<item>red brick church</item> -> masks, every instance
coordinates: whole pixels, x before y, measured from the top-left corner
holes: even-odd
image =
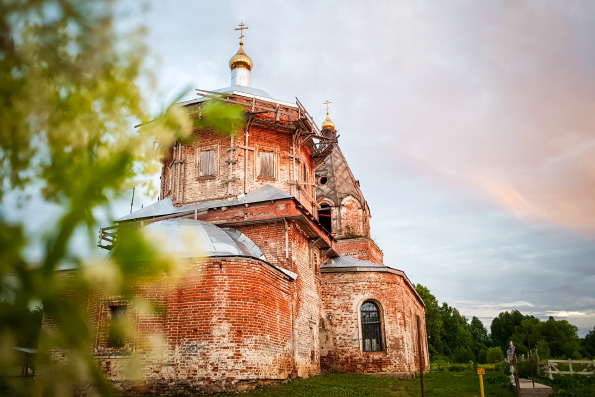
[[[117,220],[118,226],[140,227],[162,234],[161,247],[188,264],[173,285],[160,281],[144,284],[136,295],[164,309],[159,315],[137,315],[134,304],[117,296],[95,296],[89,306],[96,331],[95,354],[110,380],[127,381],[122,370],[131,356],[142,358],[142,382],[151,392],[192,390],[213,391],[246,389],[258,384],[328,372],[381,372],[407,376],[420,371],[420,356],[425,369],[429,366],[423,301],[403,271],[384,265],[382,252],[370,237],[370,208],[338,144],[335,126],[328,115],[320,130],[302,104],[274,100],[266,92],[249,86],[253,62],[241,46],[229,62],[232,86],[214,91],[197,90],[198,98],[179,104],[198,114],[202,105],[213,98],[243,106],[247,122],[233,137],[206,130],[195,130],[195,143],[174,145],[162,163],[160,201]],[[134,319],[135,338],[113,338],[112,322],[121,315]]]

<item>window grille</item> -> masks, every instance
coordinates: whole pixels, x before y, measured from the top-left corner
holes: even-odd
[[[215,161],[214,150],[207,150],[201,151],[200,160],[200,176],[211,176],[215,175]]]
[[[266,177],[275,178],[275,173],[274,152],[260,152],[260,177]]]
[[[380,313],[376,304],[370,301],[367,301],[362,305],[361,310],[362,335],[363,343],[363,350],[372,352],[377,351],[383,351],[382,343]]]

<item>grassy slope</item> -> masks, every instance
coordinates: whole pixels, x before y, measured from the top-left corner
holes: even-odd
[[[326,374],[305,379],[293,380],[288,383],[260,388],[252,392],[241,394],[243,396],[290,396],[294,397],[327,396],[354,396],[358,397],[369,396],[397,396],[404,397],[421,395],[419,378],[409,379],[398,379],[387,377],[379,377],[357,374]],[[480,396],[479,380],[477,374],[468,371],[460,373],[436,372],[424,375],[426,396],[431,397],[463,397]],[[504,396],[511,397],[515,394],[508,385],[484,383],[486,396]],[[220,397],[234,394],[216,394]]]

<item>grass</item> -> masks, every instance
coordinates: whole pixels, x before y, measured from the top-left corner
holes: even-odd
[[[381,377],[359,374],[324,374],[306,379],[292,380],[286,383],[259,388],[251,392],[231,394],[217,394],[216,397],[231,396],[277,396],[281,397],[348,396],[360,397],[369,396],[387,397],[391,396],[408,397],[421,396],[420,382],[419,377],[410,379],[401,379],[389,377]],[[432,372],[424,375],[425,385],[425,395],[429,397],[480,397],[479,377],[476,373],[468,371],[458,373],[446,372]],[[485,397],[513,397],[514,393],[506,376],[502,374],[488,372],[484,378]]]

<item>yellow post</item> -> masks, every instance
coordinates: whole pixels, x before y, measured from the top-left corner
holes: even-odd
[[[484,391],[483,380],[483,374],[485,374],[485,369],[483,368],[479,368],[478,367],[477,372],[479,376],[480,383],[481,397],[485,397]]]

